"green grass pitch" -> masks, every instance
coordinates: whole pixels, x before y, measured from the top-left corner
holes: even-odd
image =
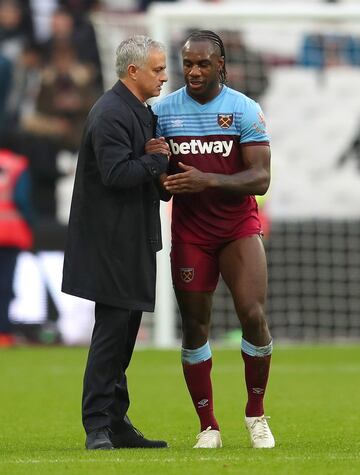
[[[217,417],[221,425],[224,448],[215,450],[192,450],[198,430],[198,423],[183,381],[178,351],[136,350],[128,375],[132,402],[130,414],[133,421],[147,436],[165,438],[170,444],[170,449],[154,450],[122,450],[91,452],[84,450],[84,436],[80,419],[81,384],[87,350],[83,348],[20,348],[0,351],[0,471],[1,475],[24,474],[69,475],[94,474],[155,475],[284,474],[325,475],[360,474],[360,346],[278,346],[274,353],[266,403],[267,414],[271,416],[270,424],[276,439],[277,447],[271,450],[250,450],[243,422],[245,391],[241,358],[237,350],[213,349],[213,379]]]

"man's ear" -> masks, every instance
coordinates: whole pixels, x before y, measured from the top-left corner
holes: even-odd
[[[138,69],[136,65],[132,64],[130,64],[127,69],[128,73],[128,76],[135,81],[136,81],[137,77],[136,78]]]

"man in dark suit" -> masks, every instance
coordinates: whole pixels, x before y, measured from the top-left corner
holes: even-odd
[[[149,448],[167,447],[166,442],[147,439],[133,427],[127,415],[129,399],[125,372],[130,362],[143,311],[153,311],[155,298],[156,252],[162,248],[159,209],[159,194],[158,183],[167,169],[169,148],[163,139],[153,139],[157,119],[144,101],[160,94],[161,87],[167,79],[164,47],[145,36],[135,36],[121,43],[116,52],[116,72],[120,80],[96,102],[88,116],[80,149],[73,193],[64,263],[62,290],[67,293],[95,301],[95,324],[84,379],[82,410],[83,423],[86,433],[86,449],[105,449],[130,447]]]

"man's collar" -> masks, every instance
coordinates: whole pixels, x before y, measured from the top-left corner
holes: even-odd
[[[148,107],[135,96],[123,82],[119,80],[113,87],[112,90],[124,100],[133,110],[138,117],[146,126],[150,126],[153,115],[150,107]]]

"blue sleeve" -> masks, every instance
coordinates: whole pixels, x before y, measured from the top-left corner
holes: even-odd
[[[265,118],[263,113],[258,103],[252,100],[249,100],[246,105],[245,109],[240,121],[240,143],[261,142],[269,142],[269,137],[267,133],[266,128]]]
[[[14,194],[14,201],[16,206],[22,215],[25,220],[30,224],[33,222],[33,213],[31,201],[31,182],[30,175],[28,171],[24,171],[19,177],[15,187]]]
[[[156,138],[161,137],[162,135],[161,120],[159,116],[160,112],[160,108],[158,103],[152,106],[152,109],[154,113],[157,117],[156,132],[155,131]]]

